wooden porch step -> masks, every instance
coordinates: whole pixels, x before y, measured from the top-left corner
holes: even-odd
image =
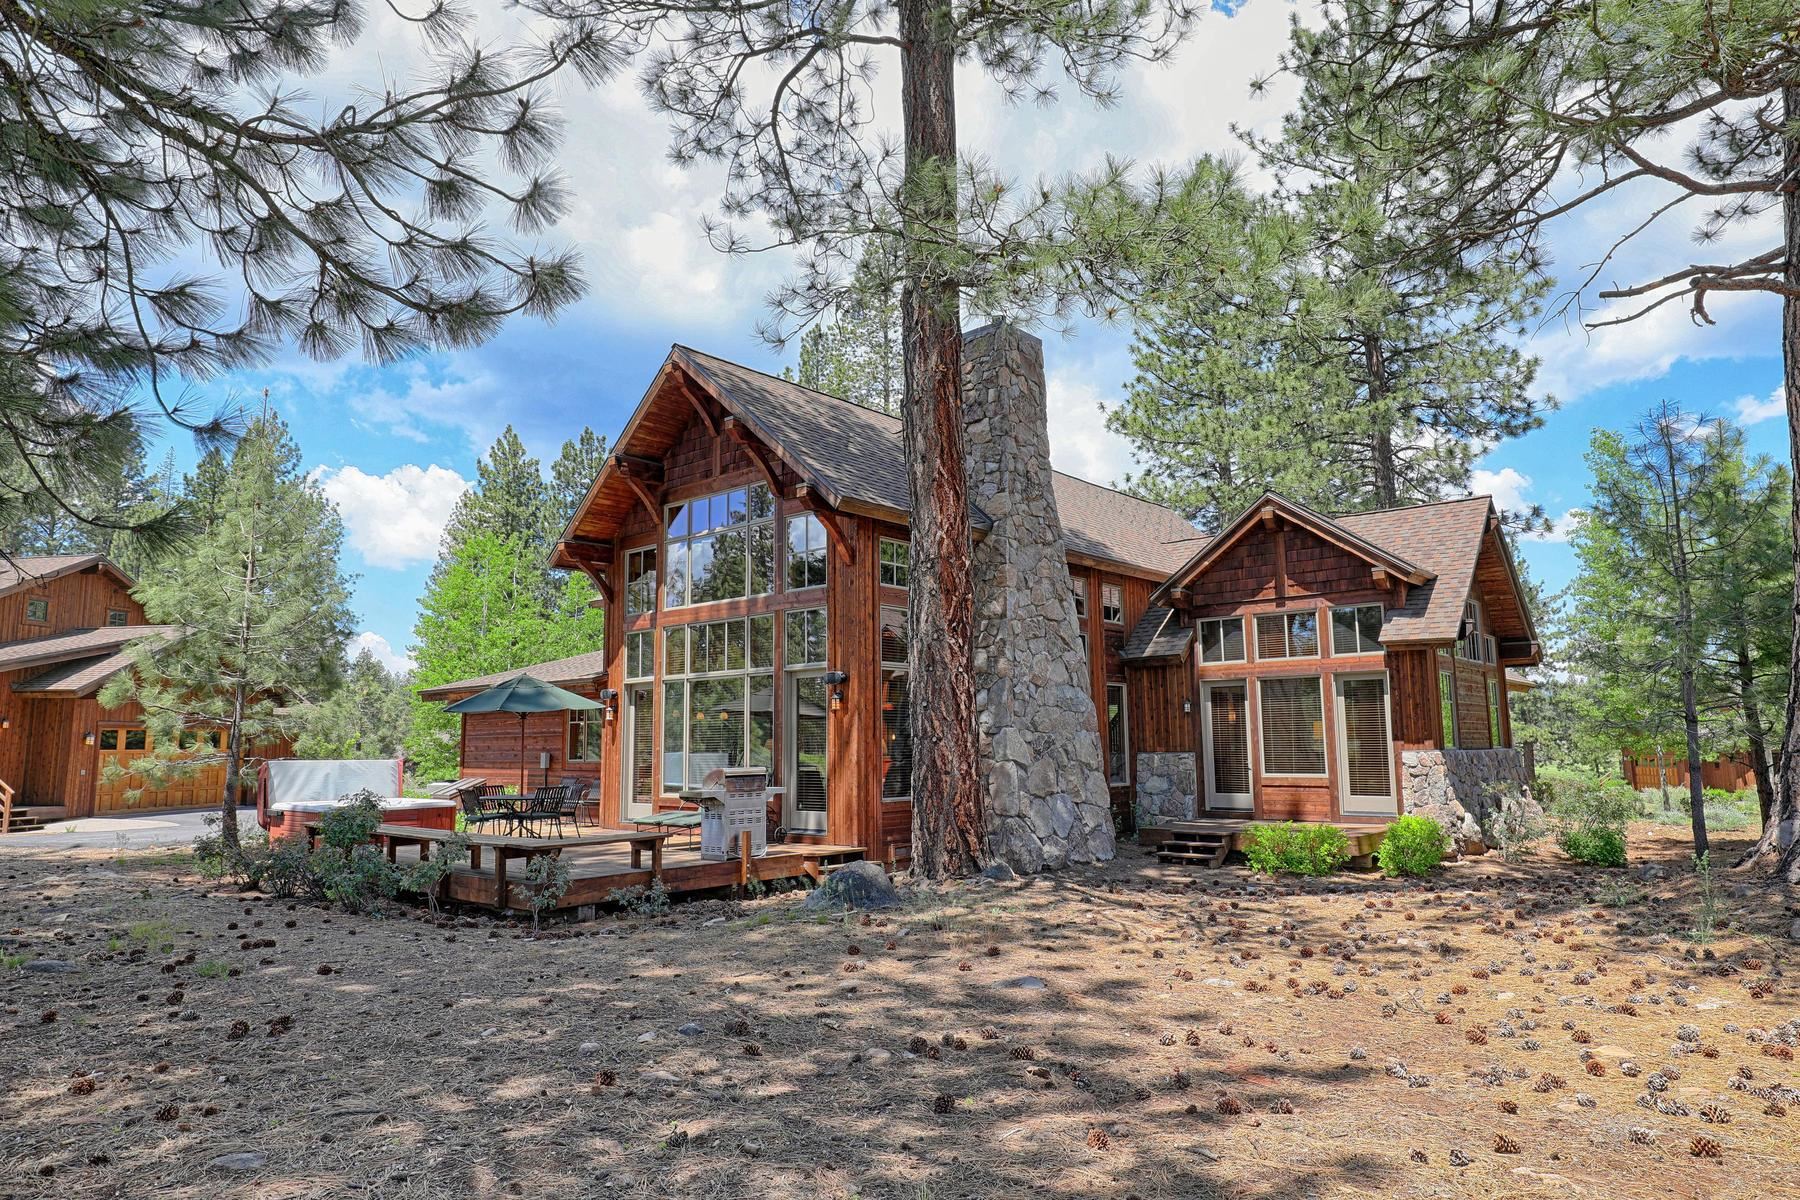
[[[1175,830],[1170,838],[1157,846],[1154,853],[1164,862],[1193,864],[1215,869],[1223,864],[1231,852],[1233,834],[1219,832],[1198,832]]]

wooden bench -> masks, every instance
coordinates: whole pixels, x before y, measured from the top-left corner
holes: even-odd
[[[566,849],[614,845],[630,846],[632,868],[641,870],[643,854],[648,849],[651,858],[650,869],[653,881],[662,878],[663,844],[672,834],[667,831],[607,830],[592,834],[555,838],[485,834],[464,834],[470,848],[471,868],[481,869],[483,851],[492,852],[496,889],[496,906],[505,910],[508,898],[507,862],[516,859],[528,860],[541,855],[557,857]],[[384,845],[390,862],[396,861],[397,849],[403,845],[417,846],[421,860],[429,859],[431,847],[460,836],[453,831],[383,823],[375,828],[372,837]],[[315,847],[321,822],[311,820],[304,825],[310,845]]]

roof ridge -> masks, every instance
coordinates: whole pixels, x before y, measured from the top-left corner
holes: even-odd
[[[1462,504],[1484,499],[1492,504],[1493,498],[1492,493],[1473,493],[1464,496],[1375,509],[1356,510],[1336,513],[1321,513],[1336,521],[1353,517],[1412,511],[1424,508]]]
[[[810,395],[817,396],[902,425],[902,419],[878,408],[805,385],[797,381],[676,341],[673,345],[688,353],[702,356],[795,388]],[[1092,487],[1112,493],[1170,514],[1191,525],[1191,521],[1176,509],[1162,503],[1142,497],[1111,484],[1102,483],[1052,466],[1052,473]]]

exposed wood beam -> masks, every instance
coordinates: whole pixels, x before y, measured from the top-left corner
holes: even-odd
[[[793,498],[783,486],[777,465],[771,458],[766,448],[737,416],[727,415],[721,423],[722,430],[742,447],[762,474],[772,493],[784,499]]]
[[[1171,588],[1168,594],[1170,601],[1178,608],[1186,607],[1190,598],[1188,589],[1184,587]]]
[[[1272,507],[1265,507],[1261,512],[1260,516],[1262,523],[1266,529],[1275,530],[1277,523],[1277,515],[1275,511]]]
[[[578,537],[563,539],[558,543],[558,549],[564,556],[585,568],[589,566],[608,566],[614,563],[614,546],[612,542]]]
[[[686,397],[705,426],[710,436],[716,439],[719,432],[719,424],[711,410],[708,401],[694,384],[685,371],[677,368],[674,374],[676,386]]]
[[[817,517],[829,530],[838,549],[847,562],[855,562],[855,549],[841,516],[820,498],[809,484],[801,484],[796,490],[795,498]]]
[[[1390,589],[1394,581],[1386,568],[1381,566],[1371,567],[1371,576],[1376,587],[1385,590]]]
[[[616,470],[620,475],[659,485],[664,482],[664,466],[660,460],[620,453],[612,455],[612,462]]]
[[[660,488],[654,490],[633,476],[622,476],[649,513],[656,526],[660,529],[662,520],[661,497]]]
[[[598,594],[597,598],[589,603],[589,607],[600,609],[611,609],[613,596],[613,588],[608,570],[578,559],[576,564],[593,583]]]

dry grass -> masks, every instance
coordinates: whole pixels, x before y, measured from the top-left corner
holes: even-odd
[[[1633,861],[1666,860],[1666,880],[1578,871],[1550,855],[1516,867],[1489,860],[1450,868],[1422,887],[1356,876],[1310,885],[1158,866],[1133,847],[1104,871],[923,893],[902,914],[813,922],[791,898],[681,905],[667,918],[613,918],[530,942],[515,924],[475,918],[439,926],[415,914],[376,920],[210,891],[166,860],[9,856],[0,863],[0,925],[6,954],[77,962],[75,974],[0,973],[0,1194],[21,1197],[683,1197],[1098,1197],[1509,1196],[1682,1197],[1792,1194],[1800,1068],[1769,1051],[1794,1040],[1797,1007],[1782,902],[1761,887],[1731,898],[1710,960],[1692,943],[1678,830],[1633,827]],[[246,1148],[268,1154],[252,1173],[207,1173],[212,1156]]]

